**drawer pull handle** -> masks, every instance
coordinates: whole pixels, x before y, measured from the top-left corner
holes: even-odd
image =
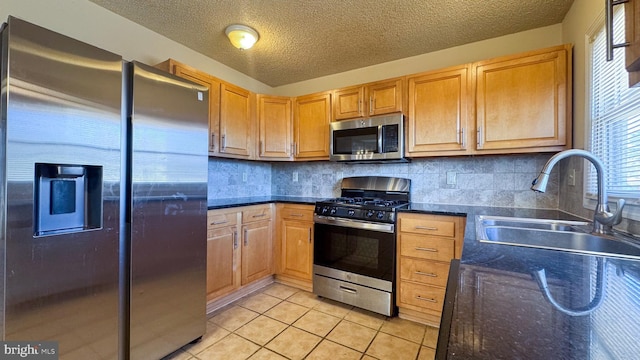
[[[434,252],[438,252],[438,250],[434,248],[415,247],[415,250],[420,251]]]
[[[425,301],[433,303],[437,303],[437,300],[433,298],[424,298],[419,295],[415,297],[417,298],[415,299]]]
[[[415,274],[420,275],[432,277],[437,277],[438,275],[434,273],[428,273],[419,271],[415,271]]]
[[[419,226],[416,226],[415,229],[418,230],[424,230],[433,231],[437,231],[438,229],[439,228],[435,227]]]
[[[252,216],[253,218],[257,218],[266,216],[266,213],[261,213],[263,214],[257,214]]]
[[[210,224],[211,225],[218,225],[228,223],[228,220],[225,220],[216,222],[215,221]]]
[[[341,285],[339,287],[342,291],[353,294],[357,294],[357,290],[352,288],[345,287]]]
[[[291,214],[288,216],[295,217],[303,217],[303,214]]]

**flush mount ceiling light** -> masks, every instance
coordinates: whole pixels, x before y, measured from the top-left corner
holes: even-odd
[[[243,25],[235,24],[237,25],[231,25],[226,28],[225,32],[230,41],[232,45],[239,49],[244,50],[251,48],[254,44],[258,41],[259,37],[258,33],[253,29],[247,26]]]

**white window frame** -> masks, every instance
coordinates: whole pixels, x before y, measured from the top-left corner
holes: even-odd
[[[585,141],[588,149],[591,144],[592,117],[592,61],[591,57],[592,49],[592,40],[604,27],[604,13],[603,11],[588,30],[585,36],[585,120]],[[588,189],[589,173],[590,169],[595,170],[590,162],[585,160],[583,174],[583,207],[594,211],[597,204],[597,195],[589,193]],[[623,216],[636,221],[640,220],[640,192],[638,196],[624,197],[626,204],[624,209]],[[614,49],[614,57],[624,57],[624,49]],[[608,199],[610,204],[614,204],[620,197],[609,194]]]

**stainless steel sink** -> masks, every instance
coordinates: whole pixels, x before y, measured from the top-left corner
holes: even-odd
[[[583,222],[507,217],[485,216],[476,216],[476,235],[479,242],[565,251],[592,255],[622,257],[640,260],[640,241],[620,234],[616,234],[612,236],[602,236],[589,233],[589,223]]]

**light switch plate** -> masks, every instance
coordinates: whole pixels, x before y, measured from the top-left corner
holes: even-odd
[[[293,172],[292,181],[294,182],[298,182],[298,172]]]

